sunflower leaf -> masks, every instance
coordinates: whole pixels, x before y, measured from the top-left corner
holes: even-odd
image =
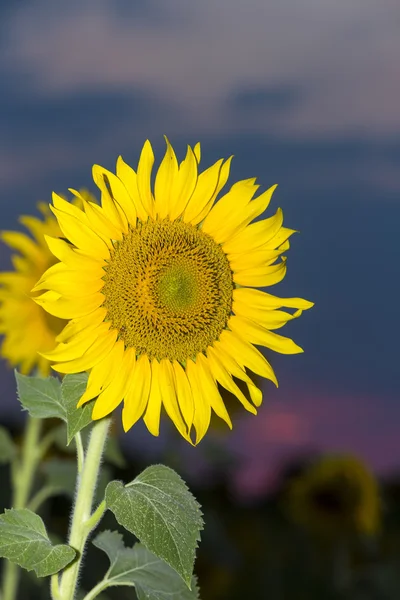
[[[66,375],[63,380],[61,387],[61,393],[62,401],[65,411],[65,420],[67,424],[67,444],[69,445],[76,434],[92,422],[91,417],[94,401],[88,402],[82,408],[77,408],[77,404],[84,392],[86,388],[88,376],[85,372],[78,374]]]
[[[41,518],[33,512],[27,509],[11,509],[0,515],[0,556],[8,559],[29,571],[35,570],[37,577],[45,577],[60,571],[72,561],[76,554],[75,550],[67,545],[57,545],[53,546],[47,534],[45,526]]]
[[[135,535],[148,549],[175,569],[186,583],[190,587],[197,544],[200,538],[200,531],[203,527],[202,514],[199,505],[179,475],[171,469],[162,465],[155,465],[146,469],[130,483],[126,485],[118,481],[111,482],[107,487],[105,496],[107,508],[113,512],[119,524]]]
[[[17,450],[12,438],[8,431],[4,427],[0,427],[0,464],[5,464],[12,461],[15,457]]]
[[[93,544],[107,554],[110,562],[110,567],[104,579],[108,587],[125,585],[135,587],[138,600],[169,600],[173,598],[177,600],[198,600],[199,596],[198,589],[195,577],[192,577],[190,590],[176,572],[176,571],[149,551],[142,544],[135,544],[133,548],[124,547],[122,535],[115,531],[103,531],[93,540]]]
[[[60,418],[65,420],[65,410],[62,403],[61,394],[61,382],[56,378],[52,377],[44,378],[36,376],[25,376],[15,371],[19,401],[24,409],[28,411],[31,416],[37,418]]]
[[[94,401],[86,403],[83,408],[77,408],[77,403],[85,391],[88,377],[86,373],[66,375],[61,383],[58,378],[51,377],[45,378],[33,376],[25,376],[15,371],[19,399],[23,407],[32,417],[41,418],[60,418],[67,424],[67,444],[69,444],[76,434],[91,422],[91,414]]]

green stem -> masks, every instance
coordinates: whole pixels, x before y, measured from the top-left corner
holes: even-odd
[[[92,516],[92,508],[94,495],[99,473],[102,455],[104,450],[110,423],[110,419],[106,418],[99,421],[94,422],[81,473],[78,477],[78,484],[72,517],[72,521],[68,543],[77,551],[78,558],[64,570],[61,579],[59,594],[60,600],[73,600],[75,596],[75,590],[84,551],[88,537],[91,531],[99,522],[104,511],[98,510]],[[97,520],[92,517],[97,516]]]
[[[48,499],[56,494],[59,490],[51,486],[45,486],[36,493],[32,498],[29,503],[27,507],[33,512],[37,512],[41,505]]]
[[[81,435],[79,431],[75,436],[75,440],[77,452],[77,457],[78,473],[80,474],[82,471],[84,460],[84,450]]]
[[[13,498],[12,507],[16,509],[21,509],[25,507],[28,501],[37,466],[41,456],[39,449],[39,441],[41,433],[42,423],[40,419],[32,418],[28,414],[23,443],[21,460],[18,464],[14,466],[13,473],[14,496]],[[15,564],[8,561],[5,564],[3,591],[3,600],[14,600],[17,592],[19,577],[19,567]]]
[[[59,581],[59,576],[57,572],[56,574],[52,575],[51,578],[51,596],[52,600],[60,600]]]
[[[108,580],[104,579],[98,583],[83,599],[84,600],[93,600],[103,591],[109,587],[109,583]]]

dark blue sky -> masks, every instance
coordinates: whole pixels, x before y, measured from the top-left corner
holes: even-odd
[[[397,34],[400,23],[400,5],[394,0],[364,1],[249,0],[246,4],[237,0],[205,1],[200,3],[149,1],[73,1],[64,7],[48,0],[0,3],[0,175],[1,229],[14,228],[19,213],[33,213],[36,200],[50,200],[52,189],[63,193],[69,187],[93,187],[90,177],[93,162],[113,169],[118,153],[134,164],[145,139],[149,136],[160,157],[163,150],[163,134],[167,134],[181,156],[187,143],[202,142],[202,164],[233,154],[232,180],[256,176],[264,189],[278,182],[273,207],[282,206],[286,225],[302,231],[292,239],[286,280],[271,291],[277,295],[302,296],[315,301],[316,307],[286,329],[305,350],[304,356],[272,357],[282,387],[270,397],[285,415],[299,413],[304,422],[317,423],[315,411],[330,415],[342,410],[341,419],[335,420],[337,447],[365,453],[369,434],[378,447],[368,458],[381,469],[400,465],[400,442],[385,447],[384,439],[398,437],[393,423],[399,423],[399,356],[400,322],[397,305],[400,294],[398,231],[400,220],[400,41]],[[12,391],[12,375],[1,368],[1,395]],[[359,407],[350,435],[341,438],[341,431],[347,431],[352,402]],[[312,425],[306,443],[320,442]],[[5,268],[9,257],[2,247],[0,267]],[[268,452],[268,431],[264,440],[257,452]],[[4,399],[0,415],[10,410],[10,402]]]

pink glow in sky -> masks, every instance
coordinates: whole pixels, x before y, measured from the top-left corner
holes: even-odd
[[[309,451],[326,452],[351,453],[361,458],[380,475],[398,470],[400,466],[400,438],[398,434],[398,425],[400,414],[400,407],[393,401],[391,408],[386,398],[382,406],[377,398],[353,395],[349,396],[344,395],[330,396],[325,393],[296,391],[291,395],[286,393],[284,397],[279,393],[270,398],[260,410],[257,417],[246,417],[240,420],[229,440],[229,447],[239,461],[240,467],[236,472],[233,487],[238,496],[254,497],[277,485],[281,466],[287,462],[305,455]]]

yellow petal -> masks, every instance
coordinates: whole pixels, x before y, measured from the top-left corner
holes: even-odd
[[[113,197],[113,191],[111,187],[110,175],[114,183],[114,189],[120,193],[121,202],[123,202],[123,185],[114,174],[98,165],[93,165],[92,170],[92,175],[94,181],[101,191],[101,205],[108,220],[112,223],[115,228],[119,229],[125,233],[128,231],[128,220],[125,213],[121,208],[119,204]],[[125,195],[130,202],[130,199],[125,189]]]
[[[123,215],[119,214],[123,229],[126,233],[126,224],[128,223],[135,227],[137,215],[135,206],[124,184],[115,174],[108,170],[96,165],[94,168],[96,178],[95,182],[104,194],[108,193],[112,200],[119,205],[123,212]],[[122,218],[125,214],[126,219]]]
[[[124,162],[122,156],[119,156],[117,160],[116,169],[117,176],[119,177],[125,186],[135,206],[137,216],[140,220],[145,221],[147,220],[148,216],[140,198],[137,183],[137,174],[128,164]]]
[[[266,310],[274,309],[284,307],[306,310],[314,306],[314,303],[300,298],[280,298],[264,292],[260,290],[245,288],[238,288],[233,290],[233,300],[251,306]]]
[[[43,240],[44,232],[51,233],[51,230],[54,230],[54,235],[61,235],[61,231],[60,231],[58,226],[54,219],[51,221],[55,224],[49,228],[45,222],[35,217],[26,215],[22,215],[18,219],[31,233],[39,244],[43,246]]]
[[[109,354],[115,343],[118,334],[117,330],[113,329],[97,339],[95,343],[89,348],[85,355],[80,358],[67,362],[54,365],[51,367],[55,370],[62,373],[77,373],[88,370]]]
[[[199,142],[197,143],[196,143],[193,149],[193,152],[196,158],[197,163],[199,164],[201,160],[201,146]]]
[[[229,174],[229,161],[224,162],[222,158],[203,172],[198,175],[196,187],[189,201],[183,214],[183,221],[190,222],[194,225],[198,224],[203,218],[202,213],[207,209],[206,215],[210,209],[218,193],[220,179],[224,179],[227,170]]]
[[[0,235],[1,238],[7,245],[23,254],[35,262],[41,263],[43,259],[42,252],[41,248],[31,239],[26,235],[22,233],[13,231],[3,231]]]
[[[219,243],[223,243],[236,235],[243,230],[248,224],[265,211],[270,202],[273,192],[277,186],[275,185],[270,188],[258,197],[252,200],[239,211],[231,211],[231,217],[221,220],[221,227],[215,230],[217,234],[213,235],[214,239]]]
[[[155,214],[159,216],[160,219],[165,219],[170,213],[173,195],[176,187],[176,182],[178,174],[178,164],[175,153],[166,136],[165,139],[167,147],[166,152],[155,177],[154,194],[154,206]]]
[[[262,250],[257,249],[256,251],[240,254],[228,255],[230,266],[232,271],[238,271],[246,269],[261,268],[259,267],[267,266],[276,260],[284,250],[279,249],[277,250],[274,249]]]
[[[123,236],[123,233],[121,228],[115,226],[107,216],[102,207],[92,202],[90,202],[84,199],[83,204],[84,209],[90,223],[90,225],[103,240],[106,243],[110,250],[113,250],[112,240],[122,240]]]
[[[86,256],[72,247],[72,246],[63,240],[45,235],[46,242],[52,254],[71,268],[89,271],[93,268],[99,267],[97,265],[105,266],[106,264],[102,257],[98,257],[98,258]]]
[[[195,410],[194,411],[193,425],[196,432],[196,444],[198,444],[204,436],[209,428],[211,417],[211,406],[204,396],[201,385],[198,368],[197,364],[190,359],[188,359],[186,363],[186,373],[190,384],[193,397]]]
[[[154,162],[154,154],[149,140],[146,140],[141,153],[138,165],[137,176],[137,185],[141,201],[147,213],[150,217],[154,217],[154,202],[151,190],[151,175]]]
[[[70,320],[64,328],[56,338],[55,338],[58,343],[65,342],[78,333],[90,326],[96,327],[102,323],[106,317],[107,311],[106,309],[101,307],[97,309],[88,315],[84,317],[79,318]]]
[[[276,352],[284,354],[292,354],[301,353],[304,351],[289,338],[279,335],[244,317],[232,316],[228,322],[228,326],[232,331],[246,339],[251,343],[267,347]]]
[[[74,338],[66,343],[59,343],[53,351],[39,354],[51,361],[60,362],[73,360],[84,355],[85,353],[95,341],[105,335],[105,334],[110,328],[111,322],[103,323],[96,327],[89,327],[75,335]]]
[[[71,241],[75,246],[83,251],[90,256],[97,257],[99,256],[106,259],[109,258],[109,251],[107,246],[101,238],[88,226],[82,221],[77,219],[70,214],[61,211],[54,207],[50,207],[52,211],[56,216],[61,229],[67,239]]]
[[[233,184],[229,192],[220,198],[207,215],[202,224],[202,230],[212,236],[217,243],[222,243],[228,237],[228,233],[240,220],[247,205],[259,187],[259,185],[255,185],[255,179],[243,180]]]
[[[174,373],[171,362],[167,359],[160,360],[159,379],[159,383],[162,396],[163,404],[168,415],[175,425],[179,432],[186,440],[190,442],[186,426],[181,414],[176,393]]]
[[[194,414],[194,401],[190,385],[183,367],[175,360],[173,364],[176,391],[180,409],[189,431],[192,427]]]
[[[100,361],[93,366],[90,372],[86,389],[78,404],[78,408],[88,401],[98,396],[101,392],[105,390],[110,383],[115,380],[122,366],[123,362],[127,360],[123,341],[119,340],[115,344],[109,353]]]
[[[234,302],[232,309],[235,314],[249,319],[257,323],[270,330],[274,330],[283,326],[290,321],[301,316],[303,310],[298,310],[293,314],[278,310],[267,310],[260,308],[255,308],[248,305],[237,302]]]
[[[223,163],[220,172],[217,186],[212,196],[208,202],[204,207],[200,213],[191,221],[194,225],[202,222],[208,214],[212,207],[218,195],[227,182],[229,176],[231,160],[232,160],[233,156],[231,156]]]
[[[93,294],[101,290],[105,284],[102,279],[104,272],[102,268],[98,266],[98,270],[89,273],[85,272],[75,271],[64,268],[61,272],[50,275],[45,274],[32,290],[34,292],[46,289],[55,291],[62,295],[70,297],[80,297]]]
[[[237,397],[244,407],[247,410],[253,414],[257,414],[257,412],[253,405],[249,403],[249,402],[239,388],[232,379],[228,372],[223,365],[214,348],[210,347],[207,350],[207,354],[212,374],[215,380],[219,382],[226,389]]]
[[[130,348],[125,351],[123,359],[117,374],[110,382],[105,389],[101,392],[96,401],[92,413],[92,419],[101,419],[115,410],[122,401],[127,392],[132,371],[135,369],[135,350]],[[124,410],[123,412],[123,420],[124,418]]]
[[[148,402],[151,384],[151,369],[149,360],[146,354],[142,354],[136,362],[135,368],[130,375],[129,380],[124,398],[124,405],[122,413],[122,420],[124,431],[128,431],[142,416],[146,408]]]
[[[281,227],[283,222],[283,215],[282,211],[279,207],[275,215],[267,219],[251,224],[221,245],[226,254],[232,254],[236,253],[249,252],[267,243],[270,239],[274,237]]]
[[[64,319],[70,319],[82,317],[92,312],[101,306],[104,301],[104,296],[99,292],[89,296],[84,296],[79,298],[69,299],[61,298],[60,295],[52,291],[50,291],[32,299],[39,305],[43,307],[49,314]]]
[[[63,198],[54,192],[53,191],[52,196],[53,206],[58,210],[64,213],[66,213],[88,226],[89,224],[85,215],[81,209],[72,203],[67,201]],[[50,207],[51,211],[52,209],[51,205]]]
[[[286,258],[282,256],[282,261],[274,265],[259,268],[247,269],[241,270],[233,273],[233,279],[235,283],[242,286],[261,287],[272,286],[282,281],[286,273]]]
[[[235,333],[235,332],[225,330],[221,333],[219,341],[223,350],[237,362],[241,366],[249,368],[250,370],[259,375],[274,382],[276,386],[279,386],[274,372],[270,364],[262,354],[253,346],[242,338],[242,336]]]
[[[148,402],[144,418],[144,422],[150,433],[157,437],[159,434],[160,420],[162,401],[161,393],[159,383],[159,374],[160,366],[157,359],[153,359],[151,366],[151,385]]]
[[[224,403],[217,387],[215,380],[212,375],[208,361],[202,354],[198,354],[196,358],[196,364],[199,370],[199,377],[202,384],[204,394],[217,416],[226,422],[230,429],[232,429],[232,423]]]
[[[184,211],[196,188],[198,175],[197,170],[197,161],[190,146],[188,146],[186,156],[180,165],[176,181],[176,185],[173,190],[172,198],[171,198],[169,215],[171,220],[177,219]]]
[[[270,249],[281,248],[283,243],[287,241],[289,237],[291,237],[294,233],[298,233],[297,231],[289,228],[281,227],[278,231],[263,244],[259,249]]]

